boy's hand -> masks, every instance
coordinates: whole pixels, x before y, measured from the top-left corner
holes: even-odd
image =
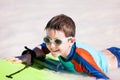
[[[22,63],[22,59],[21,61],[20,59],[16,57],[12,57],[10,58],[6,58],[6,60],[14,63]]]
[[[31,55],[29,54],[23,54],[25,55],[14,57],[10,58],[6,58],[6,60],[14,63],[26,63],[26,65],[31,65]]]

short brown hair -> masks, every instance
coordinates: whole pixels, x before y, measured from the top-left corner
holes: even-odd
[[[52,29],[62,31],[64,32],[66,37],[73,36],[71,37],[75,37],[75,31],[76,27],[74,21],[72,20],[73,19],[63,14],[59,14],[61,15],[54,16],[47,24],[45,28],[45,30],[49,28],[50,29]]]

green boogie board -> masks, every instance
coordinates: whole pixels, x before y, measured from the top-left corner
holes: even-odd
[[[56,60],[51,59],[53,58],[48,58],[44,61],[46,62],[42,62],[38,60],[33,61],[36,62],[31,66],[26,68],[20,72],[14,75],[11,76],[14,78],[10,78],[6,77],[7,74],[7,76],[14,73],[19,70],[25,67],[25,65],[23,64],[15,64],[11,62],[9,62],[5,60],[0,60],[0,80],[74,80],[69,78],[71,77],[65,76],[64,75],[61,67],[60,70],[58,69],[57,68],[56,64],[57,65],[60,63]],[[56,71],[58,70],[58,72]]]

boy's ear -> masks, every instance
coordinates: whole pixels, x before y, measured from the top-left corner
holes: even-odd
[[[75,42],[75,38],[73,36],[71,39],[71,43],[74,43]]]
[[[73,37],[69,39],[69,41],[71,45],[75,42],[75,38]]]

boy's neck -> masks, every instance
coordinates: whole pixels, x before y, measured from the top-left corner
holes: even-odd
[[[66,48],[66,53],[65,51],[64,55],[61,56],[65,59],[66,59],[69,54],[70,54],[71,50],[72,47],[74,43],[73,42],[72,46],[70,46],[67,50]]]

